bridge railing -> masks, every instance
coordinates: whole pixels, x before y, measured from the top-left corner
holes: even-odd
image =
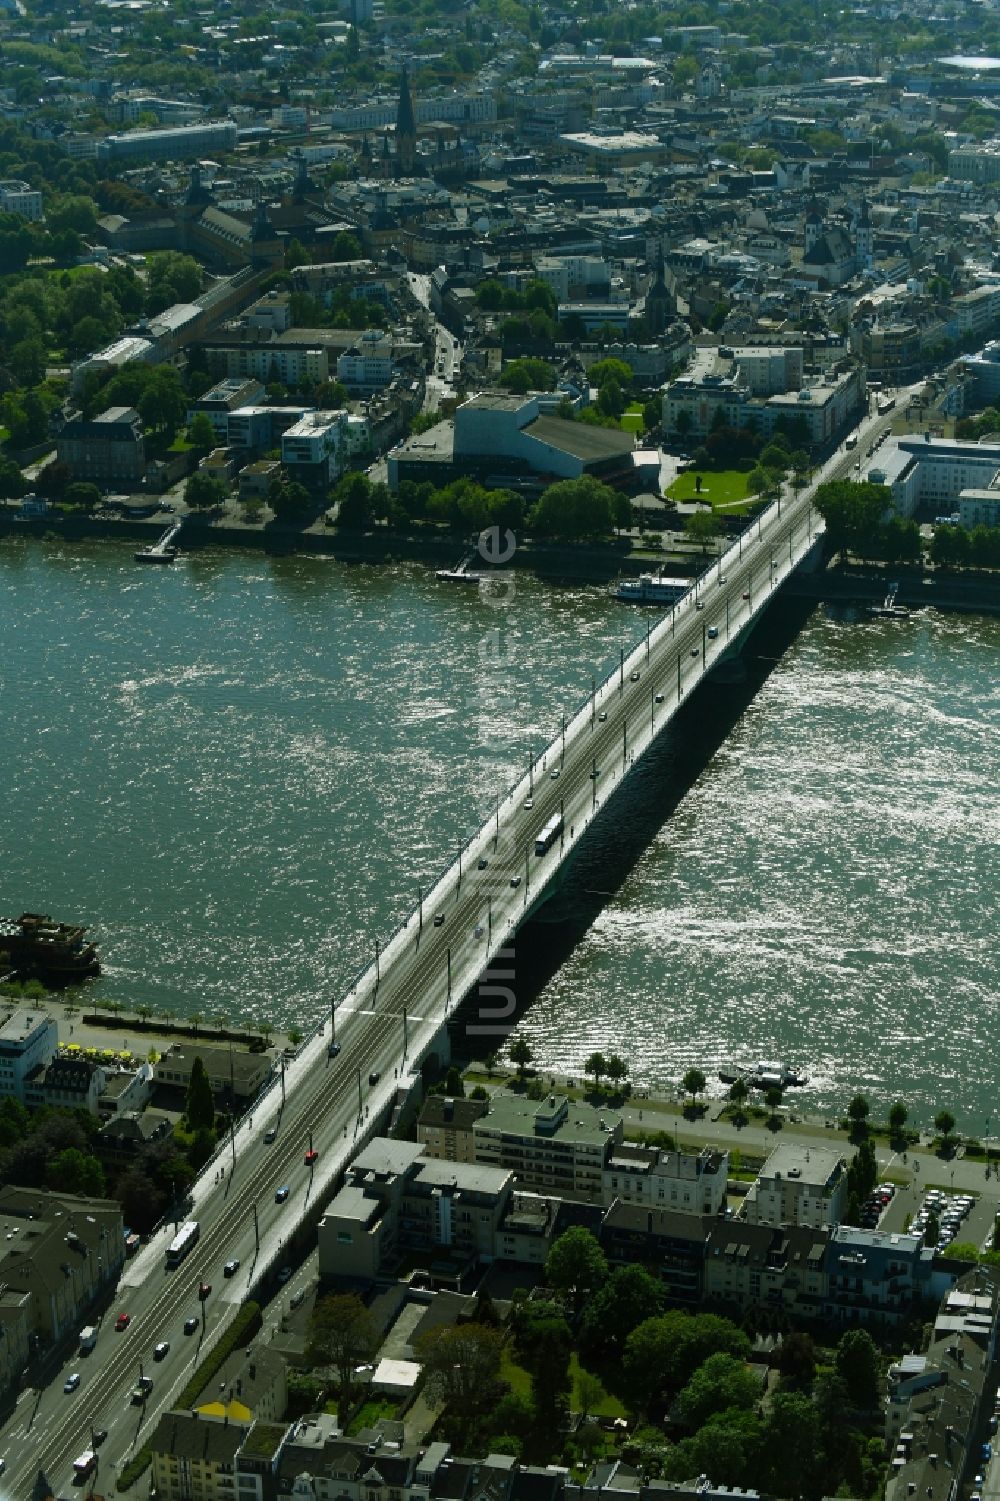
[[[741,560],[748,536],[755,530],[760,539],[782,515],[781,496],[764,508],[741,530],[723,552],[713,557],[693,579],[687,591],[605,675],[566,720],[565,735],[569,741],[590,717],[598,715],[602,700],[623,675],[628,675],[647,653],[675,633],[678,620],[697,603],[702,588],[712,575],[719,577],[728,566]],[[402,946],[421,928],[421,909],[432,914],[453,886],[458,862],[478,859],[495,842],[489,816],[468,833],[458,850],[429,882],[427,890],[401,919],[384,947],[379,946],[378,959],[363,961],[338,1004],[358,1010],[365,992],[375,993],[376,964],[391,964]],[[548,764],[549,756],[559,751],[563,734],[562,727],[532,760],[530,771],[519,775],[499,797],[494,819],[512,804],[525,799],[534,783],[535,768]]]

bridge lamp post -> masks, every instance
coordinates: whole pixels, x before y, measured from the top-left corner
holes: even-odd
[[[730,636],[730,603],[728,595],[725,602],[726,606],[726,635],[728,640]]]
[[[423,901],[422,888],[418,886],[418,933],[422,932],[423,922],[423,909],[422,911]]]
[[[562,736],[561,759],[564,762],[565,754],[566,721],[565,712],[562,716]]]
[[[258,1212],[256,1202],[252,1202],[252,1206],[255,1240],[255,1260],[258,1255],[259,1257],[260,1247]]]
[[[462,847],[460,846],[458,854],[458,881],[457,885],[459,891],[461,887],[462,877]]]
[[[358,1119],[361,1120],[363,1113],[362,1077],[362,1071],[359,1065],[357,1072],[358,1094]]]
[[[627,750],[627,717],[623,719],[623,771],[626,764]]]
[[[651,686],[650,691],[650,703],[651,725],[651,735],[655,727],[655,707],[654,690]]]
[[[407,1011],[405,1004],[402,1009],[403,1046],[403,1057],[406,1058],[408,1053],[408,1034]]]
[[[565,834],[564,825],[564,798],[560,797],[560,850],[564,845]]]
[[[770,553],[770,585],[773,592],[775,582],[775,564],[774,549],[772,546]]]
[[[623,646],[620,650],[620,694],[623,693],[624,681],[624,650]]]
[[[646,661],[648,665],[650,654],[650,624],[647,617],[646,640]]]
[[[447,975],[447,1000],[450,1001],[452,993],[452,977],[451,954],[451,947],[448,946],[446,955]]]
[[[591,712],[591,722],[593,730],[595,722],[596,698],[596,674],[592,674]]]
[[[533,795],[533,781],[534,759],[533,753],[529,752],[529,795]]]
[[[336,998],[331,996],[331,1041],[335,1043],[336,1037]]]
[[[280,1077],[282,1100],[282,1110],[284,1109],[286,1101],[285,1090],[285,1064],[284,1055],[282,1052],[281,1059]]]
[[[682,679],[681,658],[678,653],[677,664],[677,699],[679,703],[682,695]]]
[[[529,850],[527,844],[525,847],[525,876],[524,880],[525,888],[525,900],[530,883]]]
[[[497,847],[499,835],[500,798],[499,792],[496,792],[496,799],[495,831],[494,850]]]
[[[375,983],[376,991],[380,983],[380,943],[377,936],[374,941],[375,945]]]
[[[487,937],[489,943],[492,939],[492,898],[491,894],[488,898],[488,926]]]

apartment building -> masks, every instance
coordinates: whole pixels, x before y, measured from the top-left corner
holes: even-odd
[[[373,1281],[381,1268],[391,1269],[404,1250],[426,1251],[430,1257],[451,1262],[459,1271],[481,1259],[493,1259],[497,1234],[510,1205],[514,1175],[506,1169],[434,1159],[424,1155],[419,1144],[377,1137],[353,1160],[344,1185],[325,1212],[318,1228],[319,1274],[363,1281]]]
[[[429,1095],[422,1106],[417,1125],[417,1139],[425,1156],[465,1163],[475,1162],[474,1123],[485,1115],[488,1109],[487,1101],[434,1095]]]
[[[782,1143],[772,1151],[746,1197],[740,1216],[749,1225],[822,1227],[839,1224],[843,1217],[847,1196],[846,1161],[838,1151],[817,1147],[804,1148],[794,1142]]]
[[[704,1297],[709,1302],[717,1302],[742,1311],[751,1307],[777,1307],[794,1310],[805,1318],[819,1318],[826,1289],[825,1262],[828,1240],[824,1232],[792,1224],[783,1226],[717,1221],[709,1233],[704,1271]]]
[[[30,1321],[32,1334],[45,1344],[56,1342],[77,1325],[104,1289],[115,1285],[124,1259],[124,1235],[121,1208],[114,1202],[41,1190],[9,1186],[0,1188],[0,1286],[13,1293],[30,1294]]]
[[[29,1361],[32,1346],[31,1335],[31,1292],[4,1287],[0,1289],[0,1395],[5,1394],[15,1386],[20,1387],[23,1372]]]
[[[69,467],[75,479],[125,485],[140,481],[145,473],[145,454],[142,422],[138,412],[133,407],[115,406],[107,409],[91,421],[82,417],[72,419],[63,426],[57,440],[57,459]]]
[[[49,1014],[34,1007],[13,1007],[0,1015],[0,1097],[11,1096],[24,1102],[26,1081],[35,1070],[48,1064],[54,1056],[58,1045],[58,1029],[55,1019]]]
[[[265,400],[265,389],[257,379],[237,377],[222,379],[191,404],[187,412],[187,420],[189,424],[197,414],[202,413],[208,417],[218,438],[224,442],[228,439],[229,414],[240,408]]]
[[[43,199],[40,191],[31,188],[29,184],[20,180],[11,179],[0,181],[0,212],[19,215],[31,221],[40,221],[43,216]]]
[[[31,1110],[46,1107],[84,1110],[93,1115],[98,1115],[98,1104],[106,1086],[108,1075],[106,1069],[96,1061],[64,1053],[59,1053],[48,1063],[37,1067],[25,1081],[24,1102]]]
[[[932,1292],[933,1252],[924,1246],[920,1236],[864,1230],[845,1225],[837,1225],[831,1229],[825,1258],[827,1315],[832,1320],[879,1322],[894,1321],[915,1305],[926,1301]]]
[[[367,393],[384,388],[390,384],[396,369],[393,358],[393,343],[391,335],[380,330],[374,329],[365,332],[357,343],[337,358],[337,378],[351,390]]]
[[[675,1210],[686,1214],[719,1215],[725,1203],[729,1161],[729,1154],[705,1148],[700,1154],[636,1146],[622,1142],[614,1145],[602,1174],[603,1203],[610,1204],[618,1199],[627,1204]]]
[[[304,414],[300,420],[287,428],[281,439],[281,459],[293,478],[313,489],[323,488],[340,473],[341,456],[347,424],[347,412],[310,411]]]
[[[611,1108],[601,1109],[556,1093],[540,1101],[501,1091],[492,1097],[487,1114],[473,1123],[476,1162],[508,1170],[515,1175],[518,1186],[544,1192],[584,1195],[599,1203],[602,1199],[604,1170],[613,1149],[622,1142],[624,1133],[622,1116]]]

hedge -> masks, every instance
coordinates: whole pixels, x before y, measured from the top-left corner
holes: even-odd
[[[236,1348],[244,1344],[258,1333],[262,1324],[261,1308],[258,1303],[251,1301],[242,1306],[233,1322],[199,1366],[178,1397],[174,1407],[181,1409],[191,1409],[203,1390]],[[152,1450],[144,1445],[120,1472],[116,1482],[119,1493],[127,1490],[152,1463]]]

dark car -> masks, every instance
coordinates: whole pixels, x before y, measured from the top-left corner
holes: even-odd
[[[484,856],[479,858],[477,865],[477,869],[482,870],[486,869],[489,863],[487,858]]]
[[[441,912],[437,912],[434,917],[433,922],[434,927],[440,927],[444,925],[445,919],[445,915]]]
[[[369,1084],[372,1086],[377,1085],[380,1079],[380,1071],[376,1070],[372,1070],[369,1075]]]
[[[93,1432],[92,1439],[92,1447],[99,1447],[104,1443],[108,1436],[108,1430],[102,1429],[98,1429]]]
[[[224,1277],[229,1278],[234,1276],[240,1265],[240,1258],[233,1258],[225,1263],[223,1270]]]
[[[199,1328],[199,1321],[197,1317],[192,1316],[185,1320],[183,1327],[184,1335],[191,1335]]]

